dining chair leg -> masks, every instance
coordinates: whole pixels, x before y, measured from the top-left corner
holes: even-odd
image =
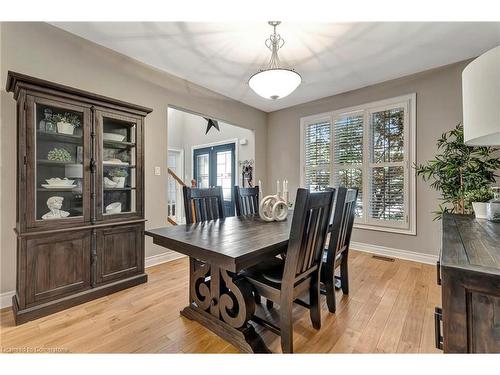
[[[324,284],[327,303],[327,306],[330,313],[334,313],[336,312],[336,308],[335,289],[336,288],[335,283],[334,270],[332,269],[325,269],[325,279]]]
[[[347,250],[343,255],[343,256],[340,267],[341,287],[342,290],[345,295],[349,294],[349,290],[348,269],[348,255]]]
[[[269,310],[273,308],[274,304],[272,300],[266,299],[266,306],[268,310],[269,308]]]
[[[320,284],[319,275],[313,278],[309,292],[310,296],[310,317],[313,327],[318,330],[321,328],[321,319],[320,296]]]
[[[293,333],[292,310],[292,302],[291,300],[280,305],[280,325],[281,341],[282,353],[293,353]]]

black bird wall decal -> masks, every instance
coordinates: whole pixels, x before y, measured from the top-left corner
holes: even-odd
[[[204,134],[208,134],[209,131],[212,127],[220,131],[219,125],[217,120],[209,119],[210,118],[205,118],[203,119],[207,120],[207,124],[206,133]]]

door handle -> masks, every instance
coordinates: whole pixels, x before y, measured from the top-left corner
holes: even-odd
[[[443,350],[443,346],[444,340],[441,328],[442,316],[442,309],[438,307],[435,307],[434,319],[435,327],[435,347],[438,349]]]

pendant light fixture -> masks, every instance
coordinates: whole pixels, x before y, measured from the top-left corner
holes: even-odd
[[[250,77],[249,82],[249,86],[259,95],[267,99],[274,100],[280,99],[292,93],[301,83],[301,76],[292,69],[288,69],[280,67],[280,61],[278,55],[278,50],[282,48],[285,42],[280,35],[276,33],[276,27],[282,22],[278,21],[272,21],[268,22],[273,28],[273,33],[265,43],[266,47],[270,49],[271,53],[271,58],[269,63],[266,68],[262,69]]]

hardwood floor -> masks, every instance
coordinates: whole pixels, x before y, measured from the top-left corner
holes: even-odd
[[[188,262],[185,258],[148,268],[149,282],[16,327],[10,309],[4,309],[0,312],[1,324],[1,351],[97,353],[235,353],[236,349],[199,324],[180,317],[179,312],[186,304],[188,299]],[[352,251],[350,257],[350,296],[343,296],[339,290],[337,297],[337,314],[329,314],[326,307],[326,299],[322,296],[322,328],[318,332],[311,327],[308,310],[299,306],[294,307],[294,350],[299,353],[441,353],[434,346],[434,326],[433,319],[434,307],[441,304],[439,287],[435,283],[435,270],[432,266],[397,259],[393,262],[376,259],[369,254]],[[280,351],[279,338],[270,332],[258,327],[268,345],[275,353]],[[270,316],[276,316],[276,311],[271,311]]]

